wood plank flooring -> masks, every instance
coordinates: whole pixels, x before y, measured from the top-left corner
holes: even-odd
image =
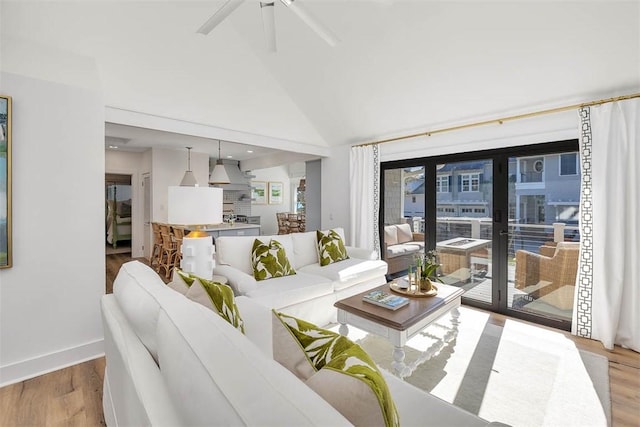
[[[105,362],[103,357],[19,383],[0,388],[0,427],[43,426],[105,426],[102,410],[102,386]],[[605,350],[599,342],[573,336],[566,332],[559,331],[574,341],[578,348],[608,357],[612,406],[612,423],[613,427],[640,427],[640,354],[630,350],[617,347],[612,351]],[[113,281],[121,264],[132,259],[125,255],[118,254],[107,256],[107,293],[111,292]],[[514,320],[503,315],[491,313],[489,322],[503,326],[507,319]],[[145,259],[138,259],[142,262],[149,264]]]

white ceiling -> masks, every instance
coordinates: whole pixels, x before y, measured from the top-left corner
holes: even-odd
[[[311,153],[338,145],[357,143],[452,124],[640,91],[640,3],[631,1],[522,1],[296,0],[336,34],[341,43],[331,48],[278,0],[275,8],[278,53],[268,53],[264,46],[260,9],[256,0],[248,0],[207,36],[194,33],[225,1],[103,1],[67,2],[2,0],[2,36],[28,40],[94,58],[99,71],[101,89],[108,107],[211,126],[211,131],[204,140],[148,133],[119,126],[107,126],[107,136],[131,139],[128,146],[161,145],[212,147],[217,157],[216,133],[220,128],[237,132],[238,138],[219,138],[254,146],[255,154],[277,156],[280,151]],[[234,155],[241,156],[248,148],[242,145]]]

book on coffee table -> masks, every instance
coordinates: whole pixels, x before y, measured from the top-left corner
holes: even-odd
[[[396,310],[408,304],[409,302],[409,298],[391,294],[387,292],[380,290],[376,290],[363,295],[363,301],[370,303],[392,310]]]

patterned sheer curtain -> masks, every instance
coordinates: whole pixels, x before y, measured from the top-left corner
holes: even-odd
[[[586,107],[579,110],[581,126],[580,145],[582,170],[581,199],[581,247],[572,332],[576,335],[600,340],[607,349],[613,349],[614,343],[640,352],[640,172],[640,136],[637,131],[640,126],[640,99],[632,99],[591,107]]]
[[[351,235],[350,245],[375,250],[380,257],[380,244],[378,224],[379,204],[379,183],[380,175],[379,148],[376,144],[367,146],[352,147],[350,155],[350,223]]]

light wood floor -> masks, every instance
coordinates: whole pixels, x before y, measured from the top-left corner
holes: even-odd
[[[105,363],[104,357],[87,362],[6,387],[0,388],[0,427],[27,426],[98,426],[105,425],[102,410],[102,386]],[[608,357],[612,405],[612,419],[614,427],[632,426],[636,427],[640,426],[640,354],[627,349],[617,347],[611,352],[604,350],[600,342],[575,337],[566,332],[560,331],[575,342],[578,348]],[[107,256],[107,292],[111,292],[113,280],[120,265],[132,258],[119,254]],[[490,322],[503,327],[508,317],[491,312]],[[139,260],[146,263],[144,259]]]

